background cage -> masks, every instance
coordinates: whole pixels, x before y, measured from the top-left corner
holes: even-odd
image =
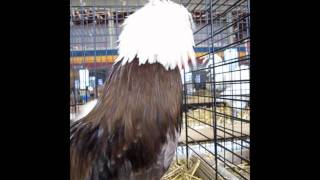
[[[197,175],[209,179],[250,179],[250,45],[250,0],[175,0],[175,2],[183,4],[192,14],[196,25],[194,36],[196,45],[195,50],[197,57],[197,66],[192,67],[189,72],[182,72],[181,76],[184,84],[184,95],[183,99],[184,105],[183,121],[184,125],[177,150],[177,159],[186,157],[189,161],[196,157],[204,164],[210,168],[209,172],[197,171]],[[145,4],[148,0],[84,0],[70,0],[70,9],[70,96],[71,112],[76,113],[79,105],[99,97],[101,89],[109,73],[111,66],[117,55],[117,42],[121,29],[121,25],[125,18]]]
[[[184,73],[184,98],[185,110],[183,115],[185,128],[183,132],[184,139],[181,143],[186,150],[186,156],[189,157],[195,155],[204,163],[214,171],[213,175],[215,179],[250,179],[250,72],[250,8],[248,0],[200,0],[202,1],[191,0],[185,4],[191,12],[198,12],[198,14],[194,14],[196,20],[201,19],[197,23],[198,27],[195,33],[196,47],[204,47],[203,53],[198,56],[198,60],[201,64]],[[209,175],[207,172],[197,172],[203,176]],[[191,2],[197,2],[192,5]]]

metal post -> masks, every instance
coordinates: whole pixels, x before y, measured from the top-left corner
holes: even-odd
[[[210,0],[210,8],[209,12],[210,20],[211,40],[212,62],[213,66],[212,68],[213,78],[213,83],[211,83],[211,89],[213,89],[213,99],[212,97],[213,102],[212,111],[213,123],[213,127],[214,141],[213,139],[214,144],[214,148],[215,152],[214,151],[215,157],[215,170],[216,168],[215,179],[217,180],[218,178],[218,168],[217,149],[217,129],[216,124],[217,126],[216,119],[217,121],[216,112],[216,96],[215,77],[215,70],[214,53],[214,49],[213,44],[214,46],[213,33],[213,23],[212,12],[213,0]]]
[[[86,104],[88,101],[88,85],[87,87],[86,85],[85,94]]]
[[[109,22],[108,20],[109,28],[109,32],[108,30],[109,34],[109,48],[113,48],[112,43],[113,43],[114,29],[113,30],[114,26],[114,19],[113,14],[111,10],[109,10],[108,12]]]
[[[85,58],[85,50],[86,50],[83,37],[85,33],[84,28],[84,10],[82,0],[80,6],[81,8],[79,9],[81,9],[79,14],[81,25],[80,31],[81,33],[80,35],[82,51],[82,67],[80,68],[84,68]],[[79,92],[81,89],[81,87],[79,87]],[[79,71],[78,71],[79,73],[81,72]],[[80,96],[81,98],[81,93]],[[81,102],[82,104],[82,99]]]
[[[70,64],[71,67],[72,65],[71,69],[72,67],[72,79],[74,86],[74,88],[72,90],[74,94],[74,109],[76,115],[77,112],[77,100],[76,87],[75,78],[76,80],[75,73],[75,69],[74,65],[75,66],[74,64]],[[72,54],[70,59],[73,59],[74,55],[73,57],[73,52],[74,50],[72,45],[71,47],[71,54]],[[71,21],[73,20],[74,16],[72,16]],[[70,28],[71,32],[73,29],[74,28]]]
[[[188,160],[189,156],[188,149],[188,133],[187,114],[188,109],[187,104],[187,91],[186,76],[185,67],[183,71],[184,73],[184,106],[185,112],[184,110],[185,114],[185,131],[186,137],[185,135],[186,140],[185,138],[186,150],[186,164],[188,169]]]
[[[76,91],[75,86],[72,90],[74,95],[74,109],[75,115],[77,112],[77,102],[76,95]]]
[[[96,1],[94,0],[93,3],[94,3],[93,12],[94,23],[93,24],[93,30],[94,46],[94,65],[95,63],[94,67],[95,81],[95,97],[98,98],[98,94],[97,81],[97,70],[96,55],[96,50],[97,52],[96,45]]]

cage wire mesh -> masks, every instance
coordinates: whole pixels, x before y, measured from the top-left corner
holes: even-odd
[[[198,65],[194,67],[189,71],[184,73],[184,97],[185,111],[183,115],[185,126],[183,143],[186,147],[186,155],[188,158],[194,155],[198,157],[214,171],[214,179],[250,179],[250,97],[250,34],[249,30],[250,22],[250,8],[248,0],[190,0],[185,4],[194,15],[197,26],[195,33],[196,49],[200,47],[203,51],[198,56]],[[192,6],[191,2],[198,2]]]
[[[79,107],[91,100],[96,99],[100,96],[104,82],[108,76],[111,67],[117,55],[117,42],[121,29],[121,25],[126,17],[142,6],[146,1],[139,0],[133,1],[121,1],[115,0],[111,1],[95,0],[71,0],[70,3],[70,88],[70,110],[71,114],[69,118],[73,119],[79,111]]]
[[[191,67],[190,71],[181,73],[183,84],[184,100],[183,127],[177,150],[176,159],[184,158],[188,161],[196,157],[211,170],[207,172],[198,170],[197,175],[203,179],[250,179],[250,160],[249,156],[250,148],[250,78],[249,74],[250,68],[250,0],[175,0],[175,2],[182,4],[192,13],[196,27],[194,37],[196,46],[195,50],[197,57],[197,66]],[[117,56],[117,42],[124,19],[145,4],[148,0],[70,0],[70,7],[70,112],[75,115],[79,110],[79,106],[93,99],[98,98],[113,62]]]

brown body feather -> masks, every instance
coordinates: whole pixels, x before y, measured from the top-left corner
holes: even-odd
[[[121,61],[114,65],[108,80],[105,85],[103,93],[96,106],[87,116],[80,120],[71,124],[70,139],[71,180],[134,179],[159,179],[167,169],[173,156],[180,130],[181,121],[182,86],[178,67],[177,69],[166,71],[164,67],[158,63],[139,65],[138,58],[129,63],[121,66]]]

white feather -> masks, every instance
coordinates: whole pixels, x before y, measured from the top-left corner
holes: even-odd
[[[119,37],[119,55],[115,62],[122,60],[122,64],[130,63],[136,56],[139,58],[139,64],[146,64],[147,62],[151,64],[157,62],[163,65],[167,70],[176,68],[177,66],[181,69],[183,64],[185,68],[188,68],[188,60],[190,59],[193,64],[195,64],[195,53],[193,48],[194,44],[193,30],[194,26],[193,20],[191,15],[185,7],[168,0],[150,0],[147,4],[126,19],[123,25],[123,29]]]

